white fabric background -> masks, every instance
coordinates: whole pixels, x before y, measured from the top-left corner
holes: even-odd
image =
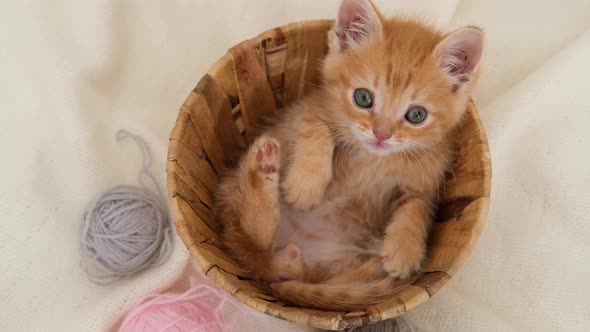
[[[139,165],[139,151],[129,142],[118,144],[113,137],[120,127],[144,136],[153,149],[155,164],[152,169],[164,186],[167,138],[181,103],[208,67],[234,44],[267,29],[295,20],[334,17],[338,0],[175,1],[0,1],[0,331],[103,331],[139,298],[174,281],[189,257],[177,238],[174,254],[165,265],[105,287],[91,284],[79,268],[79,226],[85,203],[114,184],[134,184]],[[590,326],[590,291],[586,284],[590,279],[590,175],[588,159],[590,148],[590,105],[587,80],[590,74],[590,1],[476,0],[381,0],[376,2],[388,13],[415,13],[444,28],[476,23],[486,30],[488,40],[481,83],[475,97],[489,135],[494,171],[492,202],[488,223],[469,263],[432,299],[405,316],[423,331],[587,331]],[[247,310],[240,331],[298,331],[297,326]]]

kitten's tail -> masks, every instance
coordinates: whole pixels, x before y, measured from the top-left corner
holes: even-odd
[[[390,278],[365,282],[355,282],[339,284],[313,283],[306,283],[292,280],[273,284],[271,286],[275,295],[287,302],[297,305],[307,307],[312,307],[329,310],[360,310],[376,304],[396,294],[403,289],[406,285],[411,284],[413,280],[402,280]]]

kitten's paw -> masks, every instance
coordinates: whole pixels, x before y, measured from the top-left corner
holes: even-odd
[[[281,187],[284,193],[284,197],[286,202],[293,205],[297,209],[305,211],[310,209],[319,203],[323,196],[329,181],[329,174],[322,174],[322,172],[304,172],[292,170],[293,171],[288,172],[284,181],[282,182]]]
[[[271,261],[271,265],[273,272],[271,277],[271,281],[276,282],[281,282],[296,279],[302,279],[303,273],[303,261],[301,255],[301,250],[294,244],[291,243],[283,248],[275,252]]]
[[[408,278],[418,272],[422,267],[423,261],[425,257],[425,251],[421,245],[409,242],[407,239],[403,239],[399,237],[389,235],[385,237],[381,252],[383,268],[388,272],[391,277],[402,279]]]
[[[266,136],[261,136],[254,143],[251,154],[251,158],[256,168],[257,172],[267,175],[274,174],[278,172],[280,168],[280,143],[274,138]]]

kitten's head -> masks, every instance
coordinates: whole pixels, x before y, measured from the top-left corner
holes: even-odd
[[[340,133],[343,140],[353,140],[377,155],[385,155],[409,149],[421,149],[432,145],[444,138],[447,132],[458,123],[465,111],[468,98],[476,80],[483,46],[483,31],[474,27],[463,27],[447,35],[441,35],[419,22],[384,18],[369,0],[343,0],[335,25],[329,35],[329,52],[325,60],[323,70],[325,85],[335,101],[334,126]]]

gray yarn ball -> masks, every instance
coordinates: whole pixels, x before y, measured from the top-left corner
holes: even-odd
[[[143,181],[142,174],[150,180],[158,193],[159,187],[154,177],[148,172],[151,162],[148,146],[142,139],[125,131],[120,131],[117,136],[118,139],[133,138],[142,149],[143,165],[139,181],[143,188],[131,186],[118,186],[108,191],[90,203],[85,213],[81,233],[81,248],[86,259],[81,264],[91,280],[98,283],[107,283],[138,272],[148,267],[162,262],[169,256],[172,246],[169,222],[166,210],[162,202],[163,198],[148,190]]]

